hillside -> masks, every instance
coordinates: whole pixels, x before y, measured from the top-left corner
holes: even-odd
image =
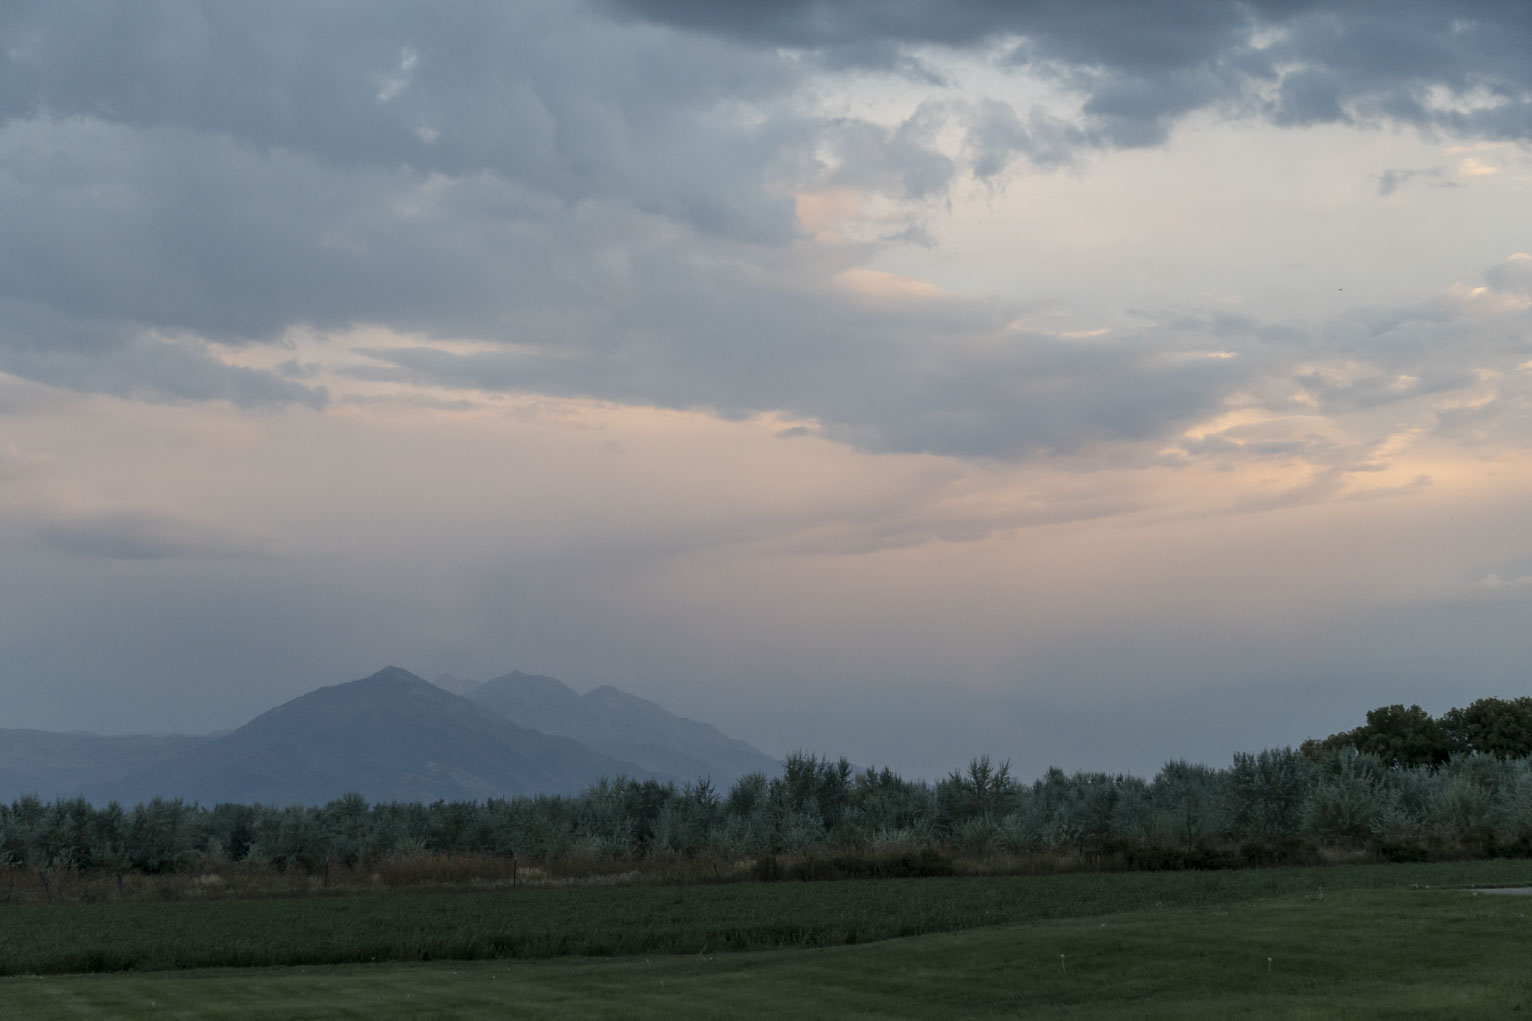
[[[594,752],[573,740],[524,728],[473,702],[443,690],[405,670],[390,666],[368,678],[318,689],[272,709],[229,734],[205,742],[105,788],[103,793],[129,802],[156,796],[177,796],[202,802],[323,803],[351,790],[371,800],[448,801],[543,793],[575,793],[605,775],[650,776],[642,767]]]
[[[601,753],[683,782],[706,776],[718,787],[728,787],[746,773],[760,771],[772,776],[782,768],[780,762],[743,741],[727,737],[714,726],[672,714],[658,704],[605,685],[583,696],[554,678],[515,671],[472,688],[465,697],[499,713],[517,725],[572,739]]]

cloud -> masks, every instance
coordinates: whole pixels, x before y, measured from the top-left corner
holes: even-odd
[[[1074,162],[1075,151],[1085,140],[1081,128],[1035,108],[1024,123],[1011,104],[984,97],[970,116],[965,140],[970,150],[973,172],[978,178],[987,180],[1001,173],[1020,155],[1035,167],[1052,168],[1069,165]]]
[[[1456,172],[1459,176],[1468,177],[1487,176],[1498,174],[1501,170],[1500,166],[1470,157],[1463,160],[1459,165]]]
[[[1302,388],[1303,400],[1322,412],[1331,414],[1370,409],[1428,394],[1464,387],[1475,381],[1472,372],[1466,368],[1437,367],[1429,380],[1405,373],[1392,374],[1370,365],[1357,372],[1344,366],[1332,372],[1322,368],[1301,369],[1292,377]]]
[[[1009,460],[1080,453],[1107,446],[1136,448],[1143,458],[1171,443],[1190,456],[1241,461],[1298,457],[1336,469],[1367,461],[1364,437],[1343,444],[1308,427],[1295,435],[1223,436],[1182,443],[1180,433],[1237,403],[1318,423],[1417,406],[1480,385],[1480,372],[1513,373],[1528,354],[1516,306],[1481,309],[1491,288],[1449,293],[1401,307],[1357,309],[1314,322],[1271,322],[1224,312],[1143,314],[1139,330],[1046,333],[1008,329],[1014,309],[947,294],[901,277],[831,264],[808,273],[815,281],[765,278],[739,267],[718,266],[675,273],[668,252],[657,248],[586,331],[554,342],[453,350],[420,342],[358,348],[373,364],[352,370],[366,379],[467,391],[533,393],[707,410],[733,418],[774,411],[816,422],[818,434],[867,450]],[[1499,288],[1519,287],[1515,257],[1485,273]],[[822,286],[824,279],[856,287]]]
[[[1532,596],[1532,575],[1523,575],[1511,577],[1503,577],[1496,573],[1490,573],[1469,586],[1470,590],[1492,593],[1501,593],[1514,597]]]
[[[682,0],[614,0],[607,6],[637,18],[762,47],[788,47],[888,65],[889,56],[927,45],[966,47],[1011,41],[1011,65],[1051,75],[1082,95],[1087,131],[1100,145],[1135,146],[1159,144],[1179,117],[1206,107],[1265,117],[1278,124],[1294,125],[1390,119],[1485,138],[1532,138],[1532,70],[1523,57],[1532,47],[1532,26],[1515,5],[1421,0],[1401,5],[1374,0],[1336,7],[1271,0],[1234,4],[1193,0],[1147,5],[1124,0],[1086,5],[1057,2],[1017,4],[986,0],[889,4],[868,0],[807,0],[767,5],[704,5]]]
[[[0,483],[12,483],[45,473],[52,466],[52,460],[45,455],[33,454],[20,449],[13,443],[7,442],[0,445]]]
[[[1532,296],[1532,253],[1518,252],[1508,256],[1505,260],[1486,271],[1485,278],[1488,285],[1498,291],[1524,296]]]
[[[1164,361],[1134,338],[1061,339],[1040,334],[986,334],[974,329],[972,309],[962,303],[954,310],[901,301],[898,316],[875,315],[865,322],[839,297],[800,295],[793,303],[770,301],[766,295],[718,293],[721,306],[685,309],[694,326],[715,323],[703,336],[732,334],[725,352],[712,352],[681,339],[668,348],[643,344],[644,372],[629,371],[637,340],[605,336],[602,345],[586,350],[451,352],[432,347],[378,348],[364,351],[386,367],[385,378],[427,385],[613,399],[671,407],[704,406],[728,416],[781,410],[819,421],[824,435],[865,449],[1007,459],[1045,452],[1074,452],[1094,444],[1153,439],[1209,413],[1247,374],[1237,359]],[[920,356],[925,338],[942,327],[954,339],[935,362]],[[800,338],[791,358],[771,358],[783,345],[763,343],[776,335]],[[665,335],[665,330],[643,328],[641,336]],[[708,394],[706,405],[687,397]]]
[[[326,388],[303,385],[274,373],[227,363],[208,344],[189,338],[155,336],[130,324],[75,316],[47,306],[0,298],[0,371],[63,388],[162,403],[224,399],[241,408],[273,408],[296,404],[320,410],[329,401]]]
[[[760,186],[772,169],[767,146],[779,124],[747,127],[713,109],[719,96],[741,105],[782,96],[797,78],[781,60],[698,39],[680,47],[665,29],[635,29],[588,17],[559,3],[471,4],[447,18],[407,3],[299,4],[241,5],[152,3],[108,17],[83,4],[20,4],[7,7],[0,115],[11,121],[89,119],[139,130],[216,137],[272,154],[305,154],[339,168],[394,167],[458,177],[490,172],[567,201],[616,197],[710,230],[762,239],[786,237],[779,207]],[[757,187],[731,190],[744,177]]]
[[[935,543],[976,543],[1006,532],[1097,520],[1131,514],[1144,509],[1141,503],[1119,494],[1098,493],[1085,496],[1054,492],[1045,499],[987,507],[946,506],[938,497],[928,505],[888,509],[858,518],[825,517],[804,528],[783,535],[769,537],[765,545],[773,551],[798,556],[856,556]]]
[[[1106,337],[1009,331],[1020,309],[1001,301],[935,292],[867,262],[887,237],[927,241],[918,211],[940,209],[964,174],[995,183],[1018,157],[1039,168],[1068,166],[1082,147],[1154,145],[1195,109],[1294,124],[1382,117],[1494,134],[1459,120],[1515,103],[1507,88],[1529,72],[1501,41],[1467,60],[1494,32],[1517,33],[1496,11],[1416,3],[1398,18],[1371,4],[1335,13],[1304,5],[831,4],[806,1],[753,8],[662,3],[469,5],[451,19],[410,4],[142,6],[104,18],[93,7],[38,3],[6,7],[0,105],[0,371],[68,389],[163,402],[223,400],[244,408],[327,407],[326,374],[284,350],[295,327],[342,335],[370,323],[416,342],[360,351],[372,363],[334,369],[339,379],[602,399],[739,416],[778,410],[819,422],[824,435],[869,450],[1012,459],[1123,444],[1159,448],[1251,387],[1312,401],[1324,414],[1359,412],[1463,386],[1465,352],[1509,342],[1472,324],[1451,301],[1288,324],[1182,311]],[[848,67],[914,75],[920,47],[983,45],[998,64],[1046,79],[1078,108],[1018,110],[993,98],[932,94],[881,120],[817,108],[812,86]],[[806,196],[854,195],[857,213],[820,224]],[[271,369],[251,367],[246,348],[272,348]],[[1520,279],[1510,263],[1491,274],[1510,292]],[[1484,98],[1444,106],[1430,89]],[[1379,190],[1396,187],[1416,171],[1386,171]],[[424,398],[442,407],[473,398],[449,393]],[[1359,365],[1343,378],[1316,364]],[[842,218],[875,228],[862,238]],[[1230,358],[1181,357],[1214,349]]]
[[[1249,22],[1243,9],[1216,3],[1167,4],[1150,11],[1130,0],[1102,4],[1087,12],[1065,2],[1019,6],[999,0],[954,3],[918,2],[891,5],[871,0],[794,0],[768,5],[710,5],[681,0],[615,0],[605,6],[643,18],[749,42],[818,50],[857,48],[870,39],[902,44],[974,45],[998,36],[1026,34],[1055,58],[1088,65],[1111,65],[1143,70],[1180,66],[1243,35]]]
[[[1446,179],[1442,167],[1424,169],[1387,169],[1377,176],[1378,184],[1378,193],[1380,197],[1389,197],[1412,180],[1428,180],[1439,187],[1456,187],[1459,183]]]
[[[276,345],[296,325],[331,331],[369,322],[426,335],[551,344],[601,333],[632,287],[633,265],[659,247],[677,275],[700,263],[734,262],[772,273],[800,233],[791,187],[887,189],[901,201],[939,198],[956,169],[934,142],[944,116],[934,107],[891,126],[794,110],[803,71],[780,57],[654,27],[619,24],[563,3],[468,6],[449,19],[408,4],[203,6],[153,3],[106,17],[88,5],[8,4],[0,19],[7,45],[0,62],[0,300],[31,323],[0,330],[0,369],[55,385],[155,400],[228,399],[247,405],[325,402],[323,390],[231,365],[206,343]],[[921,225],[900,218],[903,235],[918,240]]]
[[[1512,606],[1532,601],[1532,574],[1525,573],[1525,564],[1488,572],[1472,581],[1418,594],[1413,599],[1423,606],[1464,608]]]
[[[67,388],[159,403],[214,400],[225,400],[242,409],[274,408],[296,404],[319,410],[329,402],[325,387],[311,387],[288,381],[272,373],[229,364],[194,344],[143,337],[108,351],[88,354],[45,352],[6,353],[0,363],[7,371]]]
[[[263,559],[272,555],[273,539],[268,535],[195,522],[170,513],[140,510],[109,510],[61,516],[40,526],[37,534],[46,544],[60,551],[87,558],[134,561],[151,560]]]

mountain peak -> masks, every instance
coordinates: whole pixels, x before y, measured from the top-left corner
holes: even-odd
[[[391,665],[363,679],[319,688],[267,711],[226,736],[204,742],[119,783],[110,793],[127,799],[174,794],[203,802],[321,803],[353,790],[372,800],[466,800],[540,793],[571,794],[607,775],[652,776],[640,765],[602,755],[574,740],[521,727],[481,705],[441,689],[409,671]]]
[[[554,677],[526,673],[518,670],[485,682],[482,687],[486,692],[491,691],[513,692],[521,696],[566,701],[579,698],[578,693]]]
[[[420,684],[424,685],[429,683],[422,678],[405,669],[390,665],[383,668],[372,675],[352,683],[363,684]]]

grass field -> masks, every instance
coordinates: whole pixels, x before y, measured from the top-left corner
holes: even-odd
[[[943,1017],[1177,1018],[1510,1018],[1532,1014],[1532,973],[1525,964],[1532,937],[1532,900],[1445,890],[1346,890],[1313,897],[1286,895],[1216,907],[1177,907],[981,928],[856,946],[685,956],[432,963],[9,978],[0,981],[0,1016],[32,1018],[429,1018]]]
[[[0,975],[415,961],[675,954],[843,945],[1010,923],[1093,916],[1149,908],[1212,908],[1256,899],[1349,889],[1518,884],[1532,880],[1532,861],[1495,861],[1227,871],[944,878],[818,883],[798,882],[679,886],[578,887],[470,892],[405,892],[278,899],[0,906]]]

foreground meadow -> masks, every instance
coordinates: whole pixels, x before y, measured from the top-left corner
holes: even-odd
[[[1532,976],[1524,964],[1532,934],[1531,901],[1521,897],[1475,895],[1463,890],[1351,889],[1194,907],[1171,907],[987,927],[859,945],[811,949],[596,959],[586,958],[18,977],[0,980],[0,1016],[36,1018],[429,1018],[433,1017],[644,1018],[1034,1017],[1063,1018],[1507,1018],[1532,1013]]]
[[[206,901],[0,904],[0,971],[2,975],[577,956],[667,955],[835,946],[1008,924],[1103,915],[1142,909],[1217,908],[1264,898],[1319,895],[1322,890],[1428,888],[1526,884],[1532,877],[1532,861],[1505,859],[1469,862],[1237,870],[1209,872],[1074,873],[1045,876],[985,876],[849,881],[557,887],[514,889],[411,891]]]

